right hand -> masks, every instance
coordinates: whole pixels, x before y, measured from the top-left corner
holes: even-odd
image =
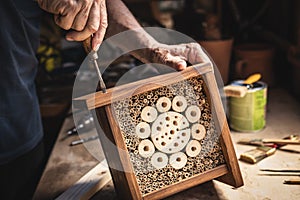
[[[83,41],[89,37],[94,33],[92,44],[92,48],[95,49],[99,46],[103,39],[106,31],[107,25],[107,14],[105,0],[37,0],[37,1],[41,8],[50,13],[54,14],[54,19],[56,24],[62,28],[66,30],[74,29],[66,35],[67,40]]]

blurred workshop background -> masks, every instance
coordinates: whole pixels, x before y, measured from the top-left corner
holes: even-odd
[[[231,125],[242,125],[241,121],[233,121],[227,115],[231,131],[231,135],[245,183],[243,187],[236,189],[215,181],[202,184],[198,187],[179,194],[171,199],[299,199],[299,185],[287,185],[289,178],[299,178],[299,166],[300,93],[300,0],[122,0],[143,27],[162,27],[178,31],[189,36],[201,45],[208,53],[215,63],[219,70],[225,85],[229,85],[238,80],[244,80],[252,74],[257,73],[261,75],[261,80],[264,84],[254,96],[260,102],[258,106],[238,98],[230,102],[236,103],[233,116],[250,114],[239,108],[249,106],[254,112],[248,122],[259,126],[250,130],[245,125],[240,129],[233,129]],[[54,22],[52,15],[44,13],[42,20],[42,28],[37,56],[39,60],[39,66],[36,83],[44,129],[44,141],[47,160],[44,172],[35,195],[37,199],[53,199],[60,195],[73,185],[91,169],[95,169],[100,162],[93,157],[93,151],[100,152],[103,160],[103,153],[99,147],[98,136],[92,126],[94,118],[89,115],[83,117],[75,127],[72,115],[72,91],[77,72],[87,55],[81,42],[71,42],[65,40],[66,31],[61,30]],[[113,87],[123,74],[142,63],[130,55],[125,54],[114,61],[104,72],[103,78],[107,87]],[[111,181],[101,191],[97,193],[95,199],[110,199],[116,195]],[[289,145],[273,142],[265,144],[256,140],[266,138],[285,139],[291,143],[295,138],[297,145]],[[85,128],[83,137],[78,137],[77,131],[81,128]],[[96,74],[86,73],[86,81]],[[252,95],[257,88],[246,89]],[[256,145],[272,150],[272,152],[260,149]],[[95,149],[85,148],[87,143]]]

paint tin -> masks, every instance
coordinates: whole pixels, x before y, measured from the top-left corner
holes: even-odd
[[[257,82],[251,85],[245,85],[242,80],[233,81],[232,85],[240,85],[247,86],[248,90],[245,96],[241,98],[235,97],[229,97],[229,123],[231,128],[237,131],[244,132],[255,132],[261,130],[265,127],[266,123],[266,117],[267,95],[267,84],[263,82]]]

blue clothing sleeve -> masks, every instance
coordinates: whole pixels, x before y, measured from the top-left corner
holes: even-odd
[[[0,30],[0,164],[3,164],[29,151],[35,147],[42,138],[43,134],[38,100],[35,89],[35,79],[38,63],[35,54],[39,44],[39,31],[41,11],[36,1],[31,0],[6,0],[0,2],[0,23],[2,27]]]

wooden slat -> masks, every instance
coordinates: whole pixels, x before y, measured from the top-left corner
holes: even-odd
[[[111,179],[111,178],[108,167],[106,167],[106,160],[103,160],[102,162],[97,165],[87,173],[71,187],[68,189],[58,197],[57,196],[56,200],[66,200],[70,199],[75,200],[86,200],[90,198],[97,192],[105,186]]]
[[[121,160],[118,149],[115,143],[115,142],[107,115],[105,107],[102,107],[92,111],[93,114],[95,119],[98,119],[99,123],[95,123],[102,147],[106,158],[108,163],[112,178],[114,183],[126,183],[126,175],[125,175]],[[116,193],[125,199],[129,199],[132,197],[129,193],[130,189],[128,185],[129,184],[122,184],[122,187],[115,185],[115,187]],[[99,131],[102,130],[104,131]]]
[[[168,186],[166,186],[159,190],[153,192],[149,194],[143,196],[143,199],[148,200],[157,199],[161,199],[171,195],[179,192],[210,180],[228,173],[228,170],[225,164],[224,164],[213,169],[194,176]]]
[[[156,89],[160,87],[172,84],[201,74],[205,74],[212,71],[212,67],[206,63],[204,64],[200,64],[189,67],[185,70],[178,72],[174,72],[166,74],[153,77],[135,82],[123,85],[108,89],[106,93],[101,92],[101,91],[81,97],[75,99],[73,104],[76,108],[76,105],[81,106],[83,105],[82,101],[86,103],[89,110],[95,109],[112,103],[119,100],[143,93],[147,91]]]
[[[117,122],[116,122],[114,117],[110,106],[105,106],[106,113],[108,118],[114,139],[115,143],[118,148],[120,160],[124,171],[119,173],[124,173],[126,179],[123,180],[123,183],[126,184],[130,191],[126,190],[125,191],[123,185],[115,185],[115,188],[118,188],[119,191],[122,190],[121,194],[125,194],[127,193],[131,195],[131,199],[137,199],[135,200],[141,199],[141,195],[138,184],[135,177],[131,163],[128,151],[122,136],[122,134],[119,127]]]
[[[222,134],[220,136],[220,141],[222,149],[227,165],[229,169],[229,173],[217,179],[222,182],[226,183],[235,187],[239,187],[243,185],[243,181],[238,162],[233,145],[230,134],[230,130],[227,121],[225,113],[222,104],[220,95],[215,78],[213,73],[209,73],[204,76],[205,82],[208,90],[211,102],[210,104],[212,109],[213,116],[217,126],[217,132]]]

